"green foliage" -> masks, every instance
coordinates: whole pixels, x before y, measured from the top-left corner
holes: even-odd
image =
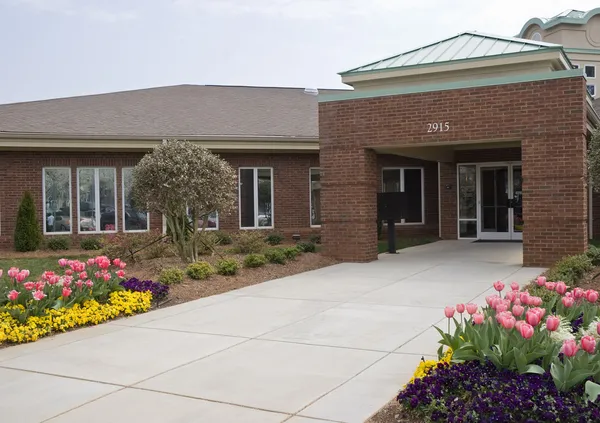
[[[533,296],[541,297],[545,304],[551,302],[555,303],[560,300],[561,296],[554,291],[552,291],[542,286],[542,287],[538,286],[535,282],[527,286],[527,291]]]
[[[282,235],[278,233],[272,233],[268,235],[267,235],[265,239],[266,243],[273,246],[278,245],[282,243],[284,239],[283,235]]]
[[[590,244],[588,251],[586,253],[587,256],[591,261],[594,266],[596,266],[600,265],[600,250],[597,246],[593,245]]]
[[[102,247],[102,243],[100,238],[91,236],[87,236],[82,239],[80,243],[80,247],[84,250],[100,250]]]
[[[218,274],[228,276],[235,275],[239,268],[239,263],[234,259],[220,259],[216,264],[216,270]]]
[[[567,392],[579,385],[592,376],[600,375],[600,354],[591,355],[580,349],[574,357],[565,357],[561,360],[559,357],[555,357],[551,365],[550,370],[551,375],[558,390],[562,392]],[[586,393],[592,397],[593,387],[586,384]]]
[[[14,242],[15,250],[20,252],[33,251],[38,249],[43,239],[41,230],[38,220],[37,222],[36,210],[34,202],[30,192],[26,191],[23,196],[18,211],[14,235]]]
[[[547,272],[546,276],[549,281],[563,281],[568,285],[576,285],[585,274],[587,272],[593,268],[592,260],[588,256],[587,254],[578,254],[580,255],[568,256],[559,261]]]
[[[244,259],[243,265],[247,268],[257,268],[262,266],[266,264],[267,260],[265,256],[266,255],[258,254],[248,254]]]
[[[210,255],[214,253],[216,247],[219,243],[219,239],[215,233],[211,231],[205,231],[197,234],[196,236],[198,239],[197,253],[200,255]]]
[[[71,241],[69,237],[63,236],[54,236],[48,238],[46,244],[48,249],[55,251],[64,250],[68,250],[71,245]]]
[[[297,247],[299,251],[306,253],[314,253],[316,250],[316,246],[314,243],[310,242],[300,242],[295,246]]]
[[[230,245],[233,243],[233,239],[231,235],[230,234],[223,231],[218,230],[213,232],[212,232],[215,236],[219,245]]]
[[[286,262],[286,255],[283,249],[281,248],[270,248],[265,251],[264,254],[266,258],[270,263],[279,264],[285,264]]]
[[[588,172],[591,184],[594,191],[600,192],[600,129],[595,129],[592,133],[588,146],[587,163],[588,161]]]
[[[310,242],[314,243],[315,244],[321,244],[321,235],[312,235],[310,238]]]
[[[206,279],[215,273],[215,269],[207,262],[201,261],[202,262],[191,263],[186,269],[186,274],[191,278],[197,280],[202,280]]]
[[[157,241],[163,236],[157,232],[133,233],[119,233],[111,234],[104,236],[101,241],[102,247],[102,253],[111,259],[118,258],[135,261],[137,259],[136,252],[143,256],[147,247],[152,246],[160,251],[168,248],[168,245],[154,246],[161,241]],[[157,255],[158,251],[153,251],[153,254]]]
[[[234,246],[236,253],[245,254],[260,253],[264,249],[266,245],[264,241],[263,235],[257,231],[246,231],[241,231],[235,235]]]
[[[287,260],[294,260],[301,252],[297,247],[293,246],[289,247],[287,247],[283,248],[283,252]]]
[[[184,272],[180,269],[176,267],[168,267],[163,269],[160,273],[158,280],[160,282],[167,285],[175,284],[183,282]]]

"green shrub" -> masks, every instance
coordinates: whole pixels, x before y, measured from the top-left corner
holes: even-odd
[[[263,234],[258,231],[252,231],[248,230],[246,231],[240,231],[236,236],[234,242],[234,246],[236,253],[245,254],[259,253],[265,248],[265,244]]]
[[[209,255],[214,254],[215,248],[218,244],[218,237],[214,232],[210,231],[205,231],[197,234],[199,242],[198,245],[198,253],[201,255]]]
[[[284,239],[283,235],[282,235],[278,233],[271,233],[265,238],[265,242],[268,244],[273,246],[278,245],[282,243]]]
[[[293,246],[291,247],[287,247],[283,248],[283,252],[287,260],[294,260],[300,254],[300,250],[297,247]]]
[[[165,238],[158,240],[163,235],[157,232],[156,234],[155,242],[151,243],[139,253],[146,259],[153,259],[167,257],[172,257],[176,255],[174,247],[169,238]]]
[[[80,247],[84,250],[99,250],[102,248],[102,244],[101,240],[97,237],[89,237],[87,236],[82,239],[80,243]]]
[[[562,297],[554,291],[551,291],[547,288],[539,286],[534,282],[527,286],[527,291],[533,296],[541,297],[544,302],[546,303],[552,300],[557,297]]]
[[[316,250],[316,246],[314,243],[310,242],[299,242],[296,246],[301,252],[308,253],[314,253]]]
[[[154,230],[153,232],[137,233],[122,233],[108,234],[101,239],[102,253],[111,259],[118,258],[135,261],[140,256],[145,255],[147,247],[152,246],[159,249],[164,248],[168,248],[168,246],[155,246],[155,242],[163,236]],[[158,253],[155,250],[154,254]]]
[[[321,244],[321,235],[312,235],[310,238],[310,242],[316,244]]]
[[[587,254],[578,254],[580,255],[568,256],[557,262],[546,274],[547,279],[554,282],[563,281],[568,285],[576,285],[585,274],[587,272],[593,268],[593,262]]]
[[[201,261],[194,263],[190,264],[186,269],[186,274],[191,278],[197,280],[202,280],[206,279],[216,272],[214,269],[208,262]]]
[[[38,249],[43,239],[41,228],[37,220],[35,204],[30,192],[26,191],[23,196],[19,206],[15,228],[14,237],[14,242],[15,250],[20,252],[33,251]]]
[[[160,273],[158,280],[160,282],[167,285],[175,284],[183,282],[184,272],[180,269],[176,267],[168,267],[163,269]]]
[[[215,236],[219,245],[231,245],[233,242],[232,236],[229,234],[225,232],[217,230],[217,231],[212,232]]]
[[[285,264],[286,262],[286,256],[283,249],[281,248],[270,248],[265,251],[264,254],[266,258],[270,263],[279,264]]]
[[[55,251],[63,250],[67,250],[71,247],[71,242],[70,238],[63,236],[54,236],[48,238],[46,244],[48,249]]]
[[[216,270],[218,274],[228,276],[236,274],[239,268],[238,262],[234,259],[220,259],[216,264]]]
[[[587,256],[591,261],[594,266],[596,266],[600,265],[600,248],[597,247],[593,245],[590,245],[588,250],[586,253]]]
[[[267,260],[265,256],[261,254],[250,254],[245,257],[243,263],[244,267],[249,268],[257,268],[262,266],[266,264]]]

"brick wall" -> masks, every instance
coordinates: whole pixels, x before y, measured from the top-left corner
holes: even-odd
[[[2,200],[0,204],[0,248],[13,248],[13,236],[18,206],[24,191],[29,190],[32,194],[37,207],[39,222],[43,224],[42,168],[47,167],[71,167],[71,189],[73,240],[77,244],[83,235],[77,234],[77,167],[116,167],[117,189],[117,210],[119,231],[123,231],[122,204],[122,168],[135,166],[143,154],[139,153],[109,153],[105,152],[91,153],[47,152],[23,151],[25,152],[0,152],[0,193]],[[274,220],[275,230],[283,232],[287,236],[298,232],[305,238],[314,233],[319,233],[319,228],[310,228],[309,193],[309,167],[319,167],[319,154],[233,154],[229,153],[220,155],[235,167],[273,167],[274,205]],[[239,217],[237,211],[227,216],[219,216],[220,228],[227,231],[239,231]],[[162,217],[156,213],[150,213],[150,229],[162,230]]]
[[[347,260],[363,261],[376,259],[370,225],[376,214],[374,173],[377,167],[370,164],[373,150],[407,146],[413,147],[425,144],[429,146],[489,142],[522,142],[524,216],[526,224],[524,235],[524,264],[529,265],[548,265],[566,254],[582,252],[587,246],[587,193],[585,158],[586,90],[584,77],[560,79],[495,86],[319,103],[319,116],[323,178],[323,237],[327,254]],[[442,194],[442,229],[449,235],[456,232],[456,196]],[[440,180],[456,186],[455,162],[441,164]],[[450,131],[427,133],[428,122],[449,122]],[[352,206],[352,217],[348,213],[349,189],[357,194]],[[339,188],[346,183],[347,189],[342,192]]]

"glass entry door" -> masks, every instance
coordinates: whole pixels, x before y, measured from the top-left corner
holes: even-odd
[[[478,229],[478,238],[496,240],[521,240],[523,227],[522,204],[522,165],[504,164],[485,165],[479,165],[479,191],[478,206],[479,210]]]

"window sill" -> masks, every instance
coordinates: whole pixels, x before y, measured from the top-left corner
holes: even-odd
[[[43,234],[44,236],[49,235],[49,236],[56,235],[72,235],[73,232],[71,231],[67,232],[44,232]]]
[[[274,228],[274,226],[271,226],[267,227],[240,227],[240,230],[273,230]]]

